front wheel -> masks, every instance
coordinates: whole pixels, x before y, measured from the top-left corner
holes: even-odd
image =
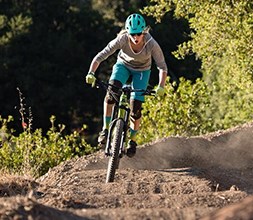
[[[111,182],[115,181],[114,180],[116,169],[118,168],[119,164],[120,157],[119,156],[120,149],[122,142],[123,136],[124,122],[122,119],[118,119],[120,120],[117,120],[115,126],[113,127],[113,131],[111,131],[112,135],[111,144],[112,142],[111,151],[111,156],[109,157],[108,166],[107,170],[106,183]]]

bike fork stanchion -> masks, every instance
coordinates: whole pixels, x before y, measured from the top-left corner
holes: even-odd
[[[125,144],[126,135],[126,131],[123,131],[121,141],[119,153],[119,158],[122,158],[125,153],[124,142]]]
[[[115,126],[118,119],[114,119],[110,124],[109,130],[108,131],[108,135],[106,143],[105,151],[105,155],[107,156],[111,156],[111,148],[112,134]]]
[[[125,151],[126,149],[124,145],[125,144],[126,144],[127,137],[128,133],[128,131],[129,123],[128,125],[130,113],[130,109],[125,109],[126,113],[125,111],[124,119],[123,122],[124,120],[124,125],[123,129],[122,140],[121,149],[122,157],[124,153],[126,153]]]

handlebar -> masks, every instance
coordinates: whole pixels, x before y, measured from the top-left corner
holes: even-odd
[[[141,96],[142,95],[149,95],[151,96],[155,94],[156,93],[153,89],[153,88],[151,89],[147,88],[146,90],[140,89],[132,89],[131,85],[126,84],[125,86],[124,84],[122,88],[120,88],[112,84],[105,82],[102,81],[96,77],[96,81],[95,86],[97,88],[102,88],[107,91],[109,87],[112,87],[119,90],[119,92],[123,92],[125,94],[130,94],[132,92],[142,92]],[[150,85],[149,87],[151,87]]]

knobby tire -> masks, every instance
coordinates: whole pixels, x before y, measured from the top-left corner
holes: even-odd
[[[114,180],[115,174],[117,169],[119,165],[119,159],[120,161],[119,154],[120,146],[122,142],[122,136],[124,127],[124,123],[123,120],[119,119],[120,120],[117,120],[112,132],[113,132],[113,134],[111,142],[112,143],[111,150],[112,154],[109,158],[107,171],[106,182],[106,183],[115,181]]]

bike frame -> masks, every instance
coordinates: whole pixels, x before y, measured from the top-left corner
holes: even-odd
[[[114,180],[115,173],[118,168],[120,159],[122,158],[125,152],[124,146],[126,142],[130,113],[130,105],[129,101],[131,93],[135,91],[143,92],[143,95],[151,95],[155,91],[148,90],[142,91],[144,90],[133,90],[130,85],[126,85],[121,88],[117,88],[119,93],[121,92],[119,99],[112,91],[108,90],[109,86],[114,87],[116,86],[106,83],[102,82],[97,79],[97,85],[110,92],[110,93],[116,101],[113,108],[112,113],[112,120],[109,127],[108,135],[105,150],[105,155],[109,157],[106,179],[106,183],[115,181]]]
[[[105,150],[105,153],[107,156],[111,156],[111,148],[112,132],[117,120],[122,120],[124,123],[124,127],[122,135],[123,136],[121,144],[119,153],[120,157],[122,157],[124,152],[124,144],[126,141],[128,126],[129,119],[130,113],[129,101],[131,90],[132,89],[128,86],[122,89],[122,93],[119,100],[118,101],[117,99],[112,112],[112,120],[110,124],[108,135],[107,142]]]

